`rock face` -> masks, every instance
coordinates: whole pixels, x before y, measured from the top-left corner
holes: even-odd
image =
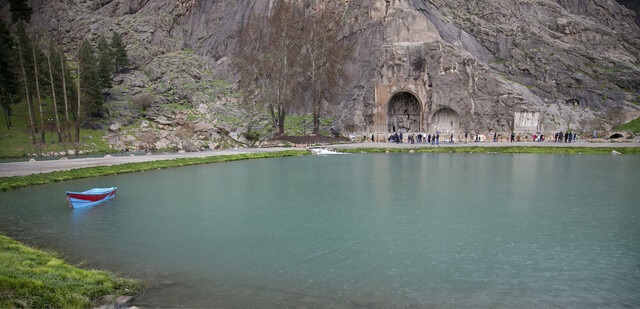
[[[517,130],[516,113],[538,113],[539,129],[551,131],[563,129],[590,131],[633,119],[640,115],[640,32],[633,11],[612,0],[497,0],[492,2],[460,0],[352,0],[344,3],[344,39],[355,45],[354,57],[347,67],[352,80],[337,102],[332,102],[329,111],[335,120],[334,127],[343,132],[385,132],[402,129],[416,131],[444,130],[477,132]],[[180,147],[160,131],[175,131],[186,124],[194,127],[206,122],[212,126],[194,133],[192,141],[205,134],[207,143],[214,143],[228,132],[245,130],[241,126],[214,116],[234,112],[240,119],[242,113],[232,108],[226,90],[211,92],[218,80],[236,81],[228,64],[237,46],[237,34],[244,22],[254,14],[267,15],[276,0],[203,1],[187,0],[81,0],[59,1],[33,0],[34,15],[31,23],[62,42],[70,54],[84,37],[94,39],[100,34],[110,35],[113,30],[122,33],[134,70],[115,78],[117,85],[109,96],[110,113],[118,123],[110,132],[118,140],[127,140],[139,134],[121,129],[142,117],[152,124],[142,129],[159,130],[151,140],[164,140],[160,146]],[[188,106],[199,122],[166,116],[165,106]],[[308,5],[314,0],[298,0]],[[8,8],[0,7],[5,17]],[[147,143],[138,140],[137,148]],[[622,1],[631,6],[634,1]]]
[[[357,96],[375,104],[370,106],[364,102],[364,110],[343,114],[343,124],[365,131],[417,130],[509,131],[519,128],[514,124],[514,114],[525,110],[542,114],[539,127],[549,131],[560,129],[587,130],[606,127],[610,121],[627,121],[638,116],[639,71],[637,66],[640,45],[639,32],[632,13],[613,1],[563,1],[559,4],[551,1],[497,1],[490,6],[478,1],[388,1],[380,22],[384,30],[379,63],[372,78],[375,88]],[[421,105],[415,107],[407,104],[402,116],[392,110],[396,94],[412,94]],[[420,26],[422,37],[410,34],[415,31],[411,25]],[[361,102],[352,101],[342,106],[345,111]],[[416,11],[423,15],[417,18]]]

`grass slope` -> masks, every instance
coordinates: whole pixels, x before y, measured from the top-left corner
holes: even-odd
[[[7,123],[4,114],[0,115],[0,158],[11,158],[24,157],[30,154],[50,153],[55,152],[57,153],[72,149],[103,153],[113,152],[102,138],[104,131],[86,130],[81,130],[81,136],[79,146],[74,143],[58,143],[57,133],[55,133],[55,125],[51,116],[45,118],[45,126],[44,130],[46,144],[38,143],[34,144],[29,129],[26,105],[22,103],[13,106],[11,120],[12,127],[7,129]],[[45,115],[52,115],[52,105],[44,105]],[[37,135],[37,141],[40,142],[40,132]],[[40,124],[38,118],[38,126],[41,131]],[[64,115],[59,115],[62,121]],[[0,113],[5,113],[1,108]]]
[[[640,133],[640,118],[637,118],[629,122],[615,127],[614,129],[617,130],[629,130],[636,134]]]
[[[97,305],[104,295],[137,295],[143,291],[143,283],[136,280],[119,278],[109,272],[94,270],[87,270],[72,266],[66,263],[55,254],[42,251],[19,243],[5,236],[0,235],[0,308],[88,308]]]

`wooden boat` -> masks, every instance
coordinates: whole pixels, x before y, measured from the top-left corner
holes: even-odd
[[[108,188],[93,188],[89,190],[81,192],[75,192],[67,191],[66,193],[70,208],[79,208],[93,206],[113,199],[116,195],[116,191],[117,187],[110,187]]]

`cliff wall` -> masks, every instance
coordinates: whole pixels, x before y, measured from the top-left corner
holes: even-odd
[[[545,130],[590,130],[635,118],[640,115],[640,33],[634,12],[613,0],[499,0],[490,2],[473,0],[346,0],[343,15],[346,21],[344,39],[355,45],[355,56],[348,66],[351,81],[337,102],[330,102],[329,109],[336,121],[334,126],[346,132],[389,130],[391,97],[398,92],[412,93],[418,99],[420,130],[429,130],[441,115],[437,112],[453,110],[459,117],[460,130],[482,131],[509,131],[514,129],[514,112],[532,111],[541,113]],[[32,23],[36,31],[57,38],[71,56],[82,38],[92,38],[118,30],[123,36],[135,70],[116,79],[124,86],[110,96],[115,105],[151,89],[160,104],[176,101],[185,102],[202,111],[219,111],[220,98],[206,96],[207,86],[185,89],[183,85],[196,81],[222,79],[234,82],[236,77],[229,67],[229,60],[237,47],[237,31],[252,14],[268,14],[275,0],[156,0],[78,0],[62,1],[32,0],[34,11]],[[153,120],[159,113],[134,114],[129,117],[143,116]],[[182,58],[187,60],[192,67],[180,66]],[[6,3],[1,7],[6,17]]]

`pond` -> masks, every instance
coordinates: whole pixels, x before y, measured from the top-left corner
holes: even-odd
[[[194,166],[73,181],[0,192],[0,232],[24,242],[60,251],[69,261],[145,280],[150,285],[146,293],[137,299],[135,305],[147,307],[293,308],[362,308],[593,307],[640,307],[640,156],[495,154],[443,154],[365,154],[277,158]],[[118,185],[118,199],[94,208],[75,210],[69,209],[63,192]]]

